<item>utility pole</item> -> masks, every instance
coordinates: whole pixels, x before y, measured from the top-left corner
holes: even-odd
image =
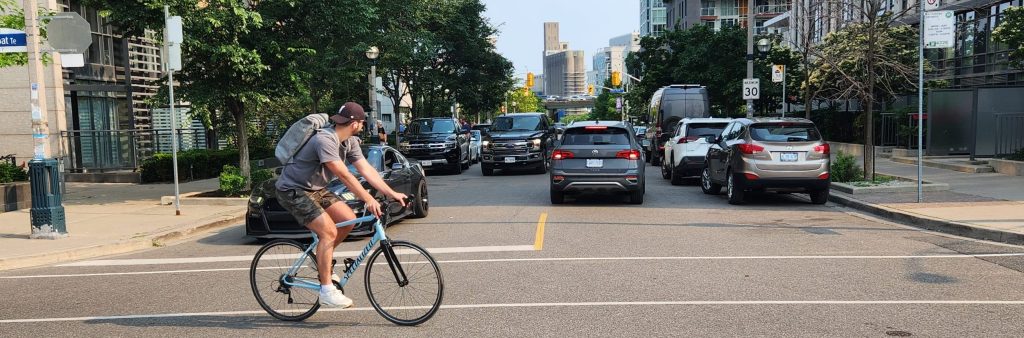
[[[755,20],[754,16],[755,8],[755,0],[748,0],[747,11],[747,60],[746,79],[753,79],[754,75],[754,38]],[[746,117],[749,118],[753,117],[753,100],[749,99],[745,101],[747,106],[746,113]]]
[[[39,160],[50,158],[51,152],[49,140],[48,116],[48,109],[45,85],[44,66],[42,60],[39,20],[38,15],[38,2],[34,0],[24,0],[24,6],[27,41],[31,97],[32,126],[34,142],[34,159]]]

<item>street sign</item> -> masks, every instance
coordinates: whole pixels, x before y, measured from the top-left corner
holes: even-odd
[[[935,10],[939,8],[940,6],[940,0],[925,0],[924,5],[924,10],[927,11]]]
[[[616,109],[622,109],[622,97],[616,97]]]
[[[772,82],[776,83],[783,82],[784,80],[785,65],[773,65],[772,70]]]
[[[48,18],[52,19],[46,25],[47,39],[50,45],[56,52],[70,54],[81,54],[87,51],[92,42],[92,31],[89,23],[76,12],[62,12]]]
[[[27,52],[27,34],[23,31],[6,28],[0,28],[0,53],[22,53]]]
[[[744,100],[755,100],[759,99],[759,79],[743,79],[742,95]]]
[[[924,13],[924,44],[926,49],[943,48],[950,48],[954,47],[955,35],[955,19],[953,11],[933,11]]]

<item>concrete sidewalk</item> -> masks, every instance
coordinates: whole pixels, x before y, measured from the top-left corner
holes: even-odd
[[[832,191],[833,201],[842,204],[933,230],[980,239],[993,240],[1016,244],[1024,244],[1024,177],[1003,175],[996,173],[967,173],[950,170],[924,167],[923,180],[950,184],[950,191],[924,192],[923,203],[917,203],[917,192],[853,195]],[[876,172],[910,178],[917,178],[917,166],[894,162],[880,157],[876,162]]]
[[[30,215],[27,209],[0,214],[0,270],[11,269],[49,264],[128,252],[161,245],[168,241],[184,238],[192,234],[219,227],[240,224],[245,207],[205,206],[182,206],[182,216],[175,216],[174,206],[159,206],[160,195],[173,195],[173,186],[169,184],[136,185],[128,184],[68,183],[64,201],[69,237],[55,240],[29,239],[30,228]],[[181,193],[217,190],[217,179],[212,179],[181,184]]]

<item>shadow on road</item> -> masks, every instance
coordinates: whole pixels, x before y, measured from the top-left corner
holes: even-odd
[[[147,318],[102,319],[85,321],[86,324],[99,325],[115,325],[129,327],[149,328],[153,327],[176,328],[220,328],[237,330],[278,329],[306,329],[319,330],[332,327],[395,327],[394,325],[382,323],[372,324],[343,321],[319,321],[287,322],[278,320],[266,315],[230,315],[228,316],[193,316],[181,317]]]

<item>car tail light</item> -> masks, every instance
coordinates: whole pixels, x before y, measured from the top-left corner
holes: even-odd
[[[558,182],[564,181],[565,177],[563,176],[554,176],[553,175],[552,180],[554,183],[560,183]]]
[[[588,130],[605,130],[609,127],[605,126],[586,126],[585,129]]]
[[[759,179],[759,176],[755,174],[751,173],[744,173],[745,178],[748,180],[755,180]]]
[[[818,178],[821,179],[825,180],[830,178],[830,174],[827,172],[826,172],[819,175]]]
[[[574,154],[572,152],[563,150],[555,150],[552,154],[552,159],[555,160],[571,159],[574,158]]]
[[[678,139],[680,140],[676,143],[679,144],[683,144],[696,141],[700,138],[697,136],[688,136],[686,137]]]
[[[814,152],[821,154],[826,155],[830,154],[830,145],[826,143],[821,145],[816,146],[813,148]]]
[[[764,148],[760,146],[752,144],[739,144],[737,147],[740,152],[744,154],[756,154],[761,152],[764,151]]]
[[[640,152],[637,150],[623,150],[625,151],[620,151],[616,153],[616,158],[622,158],[632,160],[638,160],[640,157]]]
[[[633,175],[629,175],[625,177],[626,179],[627,180],[635,182],[638,181],[638,176]]]

